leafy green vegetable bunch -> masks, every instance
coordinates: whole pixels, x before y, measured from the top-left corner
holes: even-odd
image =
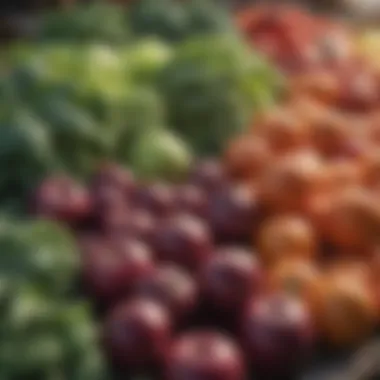
[[[75,5],[64,9],[54,10],[44,15],[37,31],[37,39],[41,41],[56,42],[86,43],[91,42],[119,45],[138,37],[155,36],[169,42],[178,42],[195,35],[210,33],[227,33],[233,30],[233,24],[226,11],[217,0],[193,0],[189,1],[167,0],[128,0],[125,7],[121,7],[106,0],[97,0],[86,4],[79,2]]]
[[[169,123],[189,144],[195,148],[198,154],[207,155],[220,153],[229,139],[244,130],[249,125],[256,113],[270,106],[274,103],[281,92],[282,84],[282,79],[275,69],[261,56],[254,52],[237,37],[232,35],[215,35],[217,36],[199,37],[188,40],[181,44],[176,51],[175,57],[164,70],[161,83],[161,90],[168,108]]]
[[[0,179],[0,197],[9,209],[19,199],[25,199],[32,188],[50,172],[63,171],[84,180],[99,162],[105,159],[112,159],[136,166],[138,173],[143,177],[148,175],[161,176],[180,174],[190,162],[191,155],[185,143],[172,134],[166,124],[165,105],[156,88],[159,74],[172,58],[173,51],[169,46],[153,39],[149,39],[124,48],[113,48],[105,45],[91,44],[85,46],[69,45],[39,45],[14,48],[10,55],[11,69],[0,78],[0,165],[3,170]],[[153,152],[154,159],[144,157],[143,153],[153,131],[158,138],[148,150]]]
[[[3,220],[0,224],[0,379],[5,380],[19,380],[23,379],[42,380],[105,380],[105,367],[98,349],[96,327],[92,321],[88,307],[81,301],[75,300],[71,293],[71,289],[79,273],[78,253],[70,234],[51,222],[39,221],[12,222]]]
[[[228,139],[245,129],[256,112],[273,104],[281,88],[281,79],[273,68],[233,33],[205,34],[197,36],[192,33],[177,44],[172,45],[152,37],[116,46],[99,43],[32,44],[27,46],[14,46],[9,53],[8,68],[0,78],[0,209],[6,207],[12,211],[23,208],[30,192],[42,178],[52,172],[63,171],[85,180],[99,162],[109,159],[128,165],[143,179],[179,179],[188,168],[194,155],[215,155],[222,151]],[[143,0],[131,8],[130,12],[135,12],[148,2]],[[162,7],[164,3],[152,2],[151,7]],[[195,8],[197,1],[183,3]]]

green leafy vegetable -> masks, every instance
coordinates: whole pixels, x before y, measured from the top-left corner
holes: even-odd
[[[45,16],[37,36],[41,40],[51,42],[70,42],[75,43],[98,42],[116,44],[124,43],[128,37],[129,33],[125,20],[124,11],[115,5],[110,5],[105,2],[100,1],[96,1],[89,4],[79,4],[75,6],[64,9],[55,10]]]
[[[23,379],[48,380],[106,380],[106,367],[98,347],[97,329],[91,317],[91,309],[78,297],[74,298],[72,288],[79,274],[79,255],[71,233],[55,223],[46,221],[31,221],[3,218],[0,222],[0,376],[1,380],[19,380]]]
[[[141,178],[150,180],[159,178],[174,181],[182,178],[188,171],[192,159],[191,154],[185,143],[178,137],[168,131],[161,129],[147,132],[140,136],[133,148],[131,162],[136,172]]]
[[[278,75],[264,60],[252,52],[238,39],[232,36],[209,36],[190,40],[178,47],[176,56],[166,69],[162,77],[161,88],[167,104],[171,124],[200,154],[220,153],[228,139],[240,132],[246,127],[256,111],[274,102],[278,84]]]
[[[272,104],[281,88],[281,79],[275,70],[259,55],[237,37],[223,10],[211,1],[196,0],[188,2],[140,0],[123,10],[108,4],[81,5],[53,14],[60,19],[56,26],[59,30],[62,16],[71,32],[60,35],[60,43],[39,43],[28,46],[17,45],[9,54],[12,64],[8,72],[0,77],[0,130],[3,134],[0,144],[1,169],[3,174],[0,180],[0,210],[11,213],[24,207],[28,194],[42,177],[51,171],[60,170],[84,179],[88,177],[97,163],[107,158],[129,165],[148,177],[173,176],[164,170],[166,158],[183,154],[173,153],[172,143],[141,143],[159,130],[174,132],[177,146],[186,146],[174,151],[191,151],[198,155],[215,155],[222,151],[228,139],[245,129],[256,112]],[[138,38],[127,44],[109,44],[101,31],[104,24],[112,24],[113,17],[124,24],[129,22]],[[137,147],[147,145],[160,159],[154,164]],[[176,44],[168,44],[168,40],[178,39]]]
[[[69,233],[53,223],[43,221],[31,222],[18,222],[12,223],[4,223],[0,225],[0,280],[6,283],[25,284],[32,283],[43,292],[53,295],[62,295],[69,291],[78,274],[79,266],[79,257],[73,239]]]

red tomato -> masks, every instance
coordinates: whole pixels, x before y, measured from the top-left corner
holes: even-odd
[[[301,297],[305,296],[315,284],[318,280],[320,275],[318,268],[313,263],[313,262],[301,259],[293,259],[285,258],[285,259],[276,264],[273,268],[271,268],[268,274],[268,284],[270,289],[276,291],[286,291]]]
[[[296,152],[280,158],[272,163],[270,170],[266,171],[257,183],[259,195],[264,205],[270,210],[276,213],[290,211],[299,211],[303,212],[308,199],[312,194],[317,193],[325,186],[325,167],[319,156],[308,150],[304,151]]]
[[[300,148],[307,146],[309,142],[309,131],[306,124],[301,117],[289,107],[279,107],[272,110],[261,118],[255,126],[253,132],[259,135],[267,141],[274,153],[281,154]]]
[[[314,316],[318,327],[325,340],[331,344],[338,346],[346,347],[349,345],[356,345],[368,337],[373,331],[377,317],[376,303],[370,288],[365,286],[359,281],[352,281],[349,275],[345,276],[341,275],[330,274],[323,277],[309,293],[307,297],[307,301]]]
[[[316,235],[313,226],[306,220],[301,217],[291,215],[287,216],[281,216],[272,218],[264,222],[259,232],[258,241],[259,252],[266,264],[272,265],[287,258],[300,258],[304,259],[313,257],[316,253]]]
[[[227,170],[234,178],[247,180],[257,177],[270,163],[272,156],[270,149],[267,143],[264,139],[250,135],[243,135],[230,142],[229,146],[225,154],[225,163]]]

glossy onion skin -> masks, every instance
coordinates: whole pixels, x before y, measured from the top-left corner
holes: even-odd
[[[159,224],[152,241],[152,246],[157,255],[158,259],[162,262],[171,262],[193,273],[198,272],[205,261],[213,251],[213,243],[212,236],[206,224],[201,220],[195,217],[185,214],[180,214],[166,219]]]
[[[176,339],[172,345],[167,358],[166,371],[166,380],[244,380],[244,371],[243,356],[240,350],[233,340],[219,332],[203,330],[188,332]]]
[[[215,253],[206,263],[202,269],[200,279],[202,292],[207,302],[214,306],[222,314],[227,312],[229,313],[240,314],[246,302],[252,295],[257,294],[262,290],[263,275],[263,271],[254,253],[238,247],[226,247],[217,249]]]
[[[194,168],[191,172],[189,176],[189,183],[190,183],[202,189],[208,194],[212,194],[212,193],[228,183],[228,177],[224,167],[221,163],[214,159],[207,159],[197,163]]]
[[[107,318],[105,323],[103,335],[103,341],[111,360],[118,366],[127,369],[132,372],[146,369],[149,367],[160,365],[164,359],[170,346],[171,334],[171,321],[168,311],[162,306],[152,301],[144,299],[134,299],[126,303],[118,305],[110,314]]]
[[[207,215],[207,219],[211,229],[217,241],[230,244],[245,241],[249,241],[251,233],[259,216],[259,207],[256,201],[255,195],[246,186],[238,187],[225,187],[216,192],[210,197]]]
[[[258,298],[254,298],[248,304],[243,318],[241,335],[243,346],[254,371],[258,374],[267,378],[280,379],[297,374],[307,362],[313,350],[314,338],[314,329],[310,314],[305,306],[299,299],[285,293],[269,293]]]
[[[199,294],[198,285],[192,276],[178,266],[171,264],[165,264],[156,266],[155,270],[139,280],[135,285],[134,292],[137,296],[154,300],[166,306],[171,313],[174,321],[181,323],[192,313],[197,305]]]
[[[70,225],[75,226],[84,221],[90,215],[92,208],[92,204],[90,195],[87,189],[68,177],[64,176],[50,177],[43,181],[35,191],[31,204],[31,209],[32,213],[39,217],[51,219],[66,223]]]
[[[89,293],[93,298],[101,303],[112,304],[121,298],[129,296],[136,282],[141,278],[151,273],[154,268],[154,257],[152,252],[148,246],[138,240],[126,238],[116,238],[112,240],[101,240],[85,246],[86,248],[82,254],[83,272],[83,278],[84,284]]]

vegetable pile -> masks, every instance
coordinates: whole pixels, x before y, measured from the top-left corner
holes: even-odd
[[[378,160],[378,102],[380,95],[380,83],[375,77],[363,83],[370,85],[372,97],[362,97],[365,86],[355,87],[349,92],[330,86],[323,96],[309,90],[314,76],[294,76],[294,86],[287,101],[258,115],[250,130],[230,141],[222,161],[202,161],[189,169],[181,182],[170,184],[161,180],[148,182],[136,180],[130,171],[111,163],[100,166],[84,188],[70,178],[51,177],[44,180],[36,190],[33,204],[36,215],[60,221],[73,227],[82,251],[83,281],[89,296],[101,311],[103,324],[103,343],[107,357],[113,368],[122,374],[158,374],[169,380],[205,379],[240,380],[251,374],[272,379],[291,378],[301,372],[320,340],[335,348],[355,347],[367,339],[379,323],[380,308],[378,279],[380,222]],[[353,65],[351,69],[362,78],[373,73]]]
[[[257,374],[274,377],[297,374],[311,353],[314,342],[312,319],[304,303],[289,294],[268,292],[265,267],[251,247],[251,240],[263,216],[259,200],[249,187],[236,184],[217,161],[207,160],[193,166],[183,182],[173,185],[160,181],[146,183],[135,180],[130,172],[117,165],[108,163],[97,170],[85,189],[72,179],[55,176],[45,179],[36,190],[33,203],[35,215],[60,221],[72,227],[76,233],[82,254],[82,278],[87,293],[101,313],[103,324],[103,343],[106,355],[113,368],[123,376],[130,374],[150,374],[172,380],[203,379],[242,380],[252,370]],[[280,337],[278,328],[292,339],[286,344]],[[312,236],[306,228],[306,239]],[[247,358],[243,361],[243,347]]]
[[[262,115],[253,126],[251,131],[232,141],[225,155],[225,161],[229,173],[238,181],[246,184],[260,200],[266,215],[263,222],[257,228],[257,245],[259,254],[267,265],[270,281],[275,287],[289,289],[299,295],[310,307],[321,338],[332,345],[344,347],[357,344],[368,336],[378,324],[379,306],[379,283],[377,277],[378,250],[380,227],[378,160],[378,145],[380,81],[372,76],[372,80],[362,81],[360,87],[353,87],[343,92],[332,86],[323,94],[327,97],[318,97],[305,90],[308,86],[295,88],[288,102]],[[314,83],[315,78],[308,76],[309,82],[303,77],[303,83]],[[368,72],[358,72],[362,80]],[[364,98],[363,93],[372,95]]]
[[[120,6],[99,0],[86,4],[79,2],[65,9],[54,10],[44,16],[36,36],[38,40],[48,42],[89,42],[117,44],[123,44],[129,40],[140,37],[153,36],[172,43],[176,43],[197,35],[236,33],[228,13],[216,0],[196,0],[188,1],[166,0],[146,0],[130,1],[127,7]]]
[[[262,51],[283,70],[289,74],[307,71],[313,72],[316,68],[334,66],[348,60],[352,59],[355,54],[355,47],[353,41],[353,34],[349,27],[321,16],[316,16],[304,10],[286,5],[276,7],[268,6],[252,7],[238,13],[236,17],[236,23],[238,27],[245,35],[254,48]]]
[[[247,45],[223,10],[211,1],[135,0],[124,8],[100,2],[81,4],[45,15],[34,43],[12,46],[0,73],[0,213],[0,380],[103,380],[148,375],[147,379],[184,380],[242,380],[251,376],[272,380],[293,378],[302,373],[321,341],[338,350],[363,343],[376,329],[380,317],[379,258],[380,214],[379,202],[380,174],[379,140],[380,72],[359,50],[376,45],[376,35],[359,36],[359,43],[346,26],[291,8],[256,8],[237,15],[237,25],[249,41]]]
[[[209,154],[221,151],[228,138],[243,130],[256,111],[271,104],[282,87],[277,74],[258,54],[250,52],[243,43],[232,35],[190,38],[175,48],[157,39],[145,39],[123,47],[111,47],[97,44],[79,45],[35,45],[15,47],[11,53],[11,69],[3,73],[0,85],[2,103],[0,107],[0,126],[2,133],[0,152],[1,162],[12,170],[3,170],[1,192],[2,204],[25,200],[26,193],[47,174],[56,171],[63,171],[85,179],[96,164],[105,159],[113,159],[119,162],[132,165],[138,176],[145,179],[162,178],[177,180],[186,170],[194,154]]]
[[[41,221],[10,222],[2,221],[0,225],[0,306],[0,338],[1,342],[0,359],[0,377],[7,380],[26,379],[52,380],[57,378],[78,380],[95,379],[104,380],[106,368],[99,351],[97,333],[90,308],[71,295],[76,281],[79,277],[80,263],[78,252],[70,233],[53,223]]]
[[[357,35],[356,43],[359,54],[366,56],[367,61],[373,65],[378,72],[380,72],[380,65],[378,56],[375,52],[379,50],[380,42],[380,31],[376,28],[368,28]]]

